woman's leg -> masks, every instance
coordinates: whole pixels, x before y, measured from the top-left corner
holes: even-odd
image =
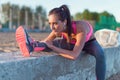
[[[74,46],[75,45],[70,44],[69,45],[65,39],[55,39],[57,40],[53,40],[53,45],[60,48],[65,49],[72,50]],[[41,51],[41,50],[42,46],[44,49],[42,51],[44,51],[49,52],[53,50],[49,48],[48,48],[46,44],[44,42],[40,42],[36,41],[31,45],[33,45],[34,51],[38,52]]]
[[[94,41],[86,42],[84,47],[83,50],[87,52],[85,53],[88,53],[94,56],[96,60],[96,74],[97,80],[105,80],[106,66],[106,62],[103,49],[102,48],[98,43],[96,40],[92,40]]]
[[[30,56],[31,52],[36,51],[41,51],[45,49],[46,48],[47,48],[46,44],[45,43],[36,41],[30,37],[26,30],[21,26],[17,28],[16,33],[16,39],[21,52],[22,52],[22,55],[26,57]]]
[[[53,41],[53,45],[60,48],[69,50],[73,50],[74,46],[74,44],[71,44],[67,43],[66,39],[57,39]]]
[[[16,33],[16,39],[19,47],[21,51],[23,56],[30,56],[30,53],[34,51],[37,52],[44,51],[48,51],[46,52],[53,51],[51,49],[47,47],[46,43],[42,42],[35,41],[35,40],[31,38],[25,29],[21,26],[17,28]],[[65,39],[56,39],[58,40],[53,40],[53,45],[55,45],[57,47],[66,49],[70,49],[74,48],[70,46]]]
[[[31,42],[33,41],[29,36],[26,30],[21,26],[19,26],[16,30],[16,40],[20,49],[21,52],[23,56],[28,57],[29,57],[31,52],[33,51],[33,46],[32,48]]]

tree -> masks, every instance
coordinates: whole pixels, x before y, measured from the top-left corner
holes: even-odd
[[[34,22],[37,23],[39,28],[39,29],[43,29],[44,24],[45,26],[46,18],[46,11],[41,7],[43,6],[37,6],[35,12],[36,17],[35,15],[36,19],[37,17],[37,21]]]
[[[75,20],[79,20],[83,19],[82,16],[82,14],[80,13],[76,13],[74,17]]]
[[[11,7],[10,3],[5,3],[7,4],[2,4],[2,11],[4,15],[4,18],[6,24],[9,20],[10,7]]]
[[[28,28],[30,28],[30,25],[32,25],[32,9],[26,6],[23,6],[20,11],[20,21],[21,23],[20,24],[24,25]]]
[[[106,11],[103,12],[98,15],[103,16],[107,16],[107,17],[112,15]]]
[[[91,12],[89,15],[89,19],[94,21],[98,21],[99,19],[99,14],[96,12]]]
[[[7,26],[8,27],[9,26],[9,29],[12,29],[13,28],[13,25],[17,26],[16,22],[17,23],[17,17],[18,17],[17,13],[19,9],[19,6],[18,5],[15,5],[13,4],[12,6],[10,3],[2,4],[2,11],[4,15],[4,18],[5,18],[5,25],[7,25],[5,27]],[[9,25],[8,25],[9,24]]]
[[[20,24],[19,15],[20,9],[18,5],[13,4],[11,5],[12,9],[12,17],[13,25],[15,26],[19,26]]]
[[[7,4],[2,4],[2,10],[4,17],[4,23],[6,23],[2,26],[8,27],[9,25],[9,28],[12,28],[13,26],[26,25],[27,28],[34,28],[36,25],[38,28],[39,24],[42,28],[45,24],[46,22],[46,13],[45,9],[42,8],[42,6],[37,6],[35,10],[31,9],[31,8],[26,6],[22,6],[21,9],[18,5],[12,4],[12,5],[9,3],[5,3]]]
[[[89,20],[90,18],[89,17],[90,13],[88,9],[84,10],[84,12],[82,14],[84,20]]]

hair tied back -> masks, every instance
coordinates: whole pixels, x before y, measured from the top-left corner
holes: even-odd
[[[64,11],[64,9],[61,5],[60,10]]]

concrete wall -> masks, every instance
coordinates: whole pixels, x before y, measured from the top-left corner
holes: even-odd
[[[52,53],[54,52],[48,53],[43,52],[39,53],[33,53],[35,54],[30,57],[26,58],[21,56],[20,52],[15,52],[11,53],[1,53],[0,56],[0,80],[95,80],[95,58],[92,56],[84,54],[84,52],[83,51],[77,60],[69,60],[59,56],[55,54]],[[104,48],[106,58],[107,66],[106,78],[107,78],[116,73],[120,71],[120,46],[118,47]]]

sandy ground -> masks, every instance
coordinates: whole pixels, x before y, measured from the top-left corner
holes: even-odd
[[[6,52],[4,53],[6,53],[19,51],[19,49],[15,39],[15,33],[13,32],[4,33],[0,32],[0,53]],[[45,38],[49,33],[29,33],[31,37],[32,37],[36,40],[41,40]],[[108,79],[106,80],[120,80],[120,73],[118,73],[112,76]]]
[[[0,32],[0,53],[3,52],[11,52],[18,51],[19,50],[18,46],[16,42],[15,35],[16,34],[12,32],[4,33]],[[49,33],[29,33],[31,37],[32,37],[36,40],[41,40],[45,38]]]

